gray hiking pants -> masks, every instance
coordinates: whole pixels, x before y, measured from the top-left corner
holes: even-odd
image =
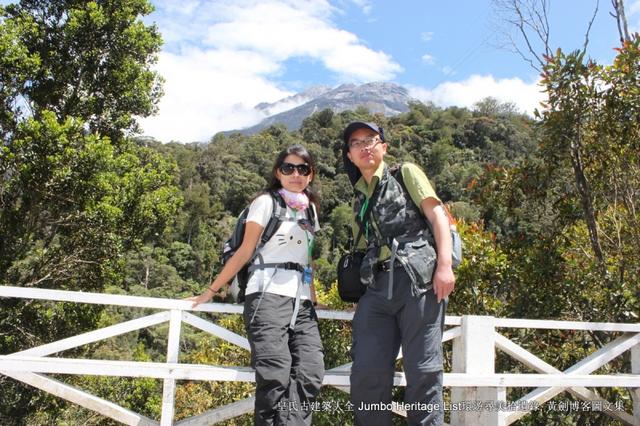
[[[351,401],[354,405],[356,426],[387,426],[392,424],[392,412],[388,408],[391,404],[393,380],[396,358],[400,347],[402,347],[404,372],[406,377],[405,402],[408,406],[406,422],[410,425],[441,425],[444,421],[444,410],[442,394],[443,362],[441,343],[446,305],[445,301],[438,303],[433,289],[417,297],[411,295],[410,280],[403,268],[399,267],[394,270],[394,287],[392,299],[387,300],[389,272],[378,272],[375,277],[377,289],[369,288],[359,301],[353,320],[353,338],[352,353],[353,363],[350,380],[351,386]]]
[[[244,306],[244,320],[251,349],[251,362],[256,374],[256,395],[254,417],[255,425],[310,425],[312,416],[310,405],[319,393],[324,375],[323,348],[321,343],[315,311],[310,301],[301,302],[294,329],[289,328],[295,300],[289,297],[265,293],[258,308],[261,293],[246,295]]]

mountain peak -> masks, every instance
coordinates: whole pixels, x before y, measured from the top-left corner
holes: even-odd
[[[297,130],[301,125],[303,120],[315,112],[328,108],[338,113],[347,110],[354,110],[359,107],[364,107],[373,113],[381,113],[387,116],[391,116],[408,111],[408,103],[412,100],[407,89],[397,84],[388,82],[372,82],[358,85],[352,83],[340,85],[332,89],[327,86],[313,86],[302,92],[280,100],[274,103],[263,103],[256,105],[256,109],[270,115],[257,125],[239,131],[246,134],[254,134],[272,125],[280,123],[285,125],[290,130]]]

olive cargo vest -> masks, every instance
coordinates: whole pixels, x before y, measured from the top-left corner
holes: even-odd
[[[425,292],[431,288],[432,277],[436,262],[435,241],[425,218],[413,201],[402,183],[401,171],[400,167],[392,169],[385,166],[380,180],[370,199],[374,204],[371,208],[371,213],[364,221],[369,221],[369,234],[366,253],[361,265],[360,274],[362,283],[368,286],[375,287],[375,268],[379,258],[381,246],[386,245],[392,250],[391,265],[395,260],[400,263],[411,279],[412,285],[412,294],[417,295]],[[366,199],[363,193],[356,191],[356,197],[354,205],[354,212],[359,222],[358,214]]]

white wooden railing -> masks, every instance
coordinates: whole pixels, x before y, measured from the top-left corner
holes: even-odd
[[[451,410],[451,425],[509,425],[564,391],[589,405],[590,411],[601,411],[626,424],[640,425],[640,324],[596,323],[498,318],[486,316],[447,316],[445,323],[449,328],[444,332],[443,341],[453,340],[452,373],[444,373],[444,385],[451,388],[451,404],[445,408]],[[243,312],[241,305],[209,303],[192,310],[190,301],[118,295],[0,286],[0,297],[31,299],[158,309],[160,312],[15,353],[0,356],[0,373],[60,397],[123,423],[133,425],[159,425],[156,421],[42,374],[100,375],[104,376],[157,378],[163,380],[163,399],[160,425],[174,425],[174,404],[176,380],[238,381],[254,381],[253,369],[245,366],[227,367],[179,363],[180,334],[183,322],[248,350],[249,346],[246,338],[194,315],[189,311],[236,314]],[[624,333],[617,338],[564,371],[559,370],[496,331],[504,328],[579,330]],[[169,321],[167,357],[165,363],[60,358],[49,355]],[[207,425],[253,411],[253,398],[248,398],[175,423],[179,425]],[[624,411],[619,403],[604,400],[588,387],[607,387],[628,388],[633,398],[633,415]],[[496,348],[540,374],[520,374],[496,373],[494,369]],[[327,370],[323,383],[348,392],[350,363]],[[626,351],[630,351],[631,371],[626,374],[591,374]],[[339,311],[317,311],[321,319],[350,321],[354,313]],[[506,401],[507,387],[536,388],[517,401]],[[394,381],[396,386],[406,386],[404,374],[397,371]],[[400,405],[395,412],[405,415]]]

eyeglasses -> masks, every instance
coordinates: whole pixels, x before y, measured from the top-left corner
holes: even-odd
[[[307,163],[299,164],[295,164],[284,162],[279,168],[280,172],[284,175],[292,175],[296,169],[300,176],[308,176],[311,172],[311,167]]]
[[[349,141],[349,147],[355,149],[359,149],[372,148],[381,141],[377,135],[375,136],[370,136],[363,139],[353,139]]]

